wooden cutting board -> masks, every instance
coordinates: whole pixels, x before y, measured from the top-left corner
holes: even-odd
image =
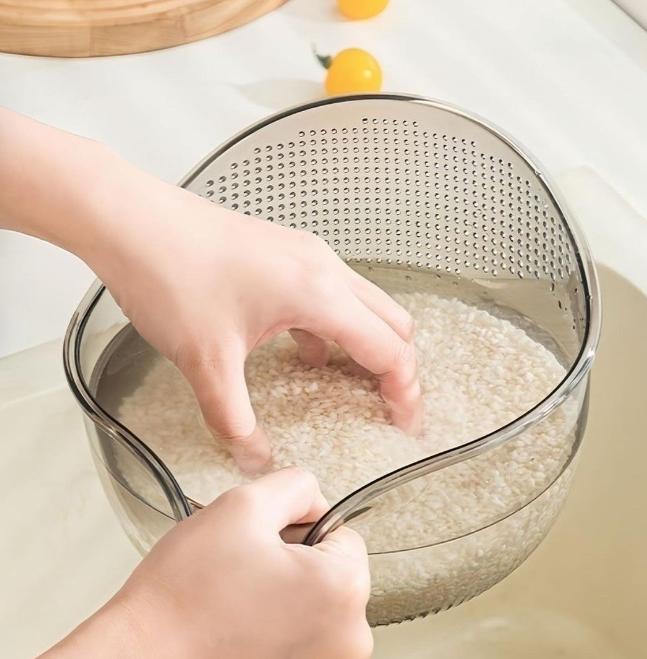
[[[166,48],[206,38],[247,23],[283,4],[286,0],[0,0],[0,51],[19,54],[64,57],[88,57],[136,53]]]

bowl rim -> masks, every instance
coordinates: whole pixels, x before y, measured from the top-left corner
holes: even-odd
[[[179,186],[185,188],[212,162],[240,142],[260,129],[290,116],[332,104],[363,101],[402,101],[415,103],[456,114],[484,128],[505,143],[532,169],[555,207],[561,214],[574,249],[577,266],[582,276],[585,315],[584,334],[579,351],[566,374],[555,388],[533,407],[506,425],[457,447],[433,455],[392,471],[360,487],[338,502],[314,524],[303,543],[311,545],[316,544],[345,521],[351,513],[387,491],[414,479],[482,454],[507,442],[544,419],[563,403],[587,376],[593,363],[601,331],[601,304],[599,283],[590,248],[578,221],[540,161],[498,126],[474,113],[452,104],[415,95],[396,93],[373,93],[334,96],[298,105],[271,115],[242,130],[210,153],[179,181]],[[82,375],[80,359],[80,345],[88,319],[106,289],[97,279],[86,294],[71,319],[65,336],[63,354],[65,372],[69,387],[86,415],[105,432],[128,448],[148,465],[168,498],[176,520],[181,521],[203,506],[186,496],[166,464],[142,441],[102,408],[91,393]],[[555,479],[559,478],[571,461],[567,461]],[[524,508],[527,501],[516,510]]]

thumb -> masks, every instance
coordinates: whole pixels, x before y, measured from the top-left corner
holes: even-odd
[[[314,549],[329,554],[351,557],[358,560],[362,564],[368,567],[368,556],[366,544],[361,535],[355,531],[345,526],[342,526],[327,534],[319,544],[314,545]]]
[[[238,488],[246,493],[259,504],[249,516],[258,528],[264,527],[279,532],[293,525],[310,524],[319,519],[329,508],[313,473],[298,467],[292,466],[275,471]]]
[[[216,439],[226,447],[241,469],[250,474],[262,473],[269,465],[271,457],[271,449],[269,441],[263,429],[258,426],[247,388],[244,375],[244,355],[237,356],[233,354],[219,360],[211,360],[208,364],[184,373],[199,403],[205,423]]]

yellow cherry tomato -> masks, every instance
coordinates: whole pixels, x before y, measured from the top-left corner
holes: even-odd
[[[326,94],[333,95],[366,92],[376,92],[380,90],[382,85],[382,72],[379,64],[373,56],[366,51],[356,48],[352,48],[341,51],[335,57],[324,57],[317,55],[318,59],[327,70],[325,83]]]
[[[376,16],[384,10],[388,4],[390,0],[337,0],[339,10],[347,17],[354,20],[358,20],[370,18]]]

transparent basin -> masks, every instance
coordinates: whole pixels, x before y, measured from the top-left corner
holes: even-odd
[[[403,621],[456,606],[493,586],[521,564],[540,543],[556,519],[571,486],[588,413],[588,377],[599,335],[600,305],[597,280],[586,242],[538,163],[499,130],[474,115],[441,103],[397,95],[369,95],[318,102],[277,115],[247,130],[210,155],[184,181],[185,188],[231,208],[321,235],[349,264],[389,292],[431,291],[441,296],[450,294],[513,324],[552,353],[565,370],[562,380],[531,408],[499,428],[385,474],[340,500],[310,531],[304,542],[314,544],[343,522],[374,539],[386,528],[392,539],[388,545],[368,542],[374,590],[367,613],[373,626]],[[71,321],[65,344],[65,364],[70,386],[85,413],[86,428],[103,486],[130,539],[144,553],[165,531],[208,502],[189,499],[164,461],[150,449],[154,438],[122,423],[119,404],[141,383],[158,357],[136,333],[99,281],[91,288]],[[420,519],[413,539],[407,511],[427,503],[431,516],[447,479],[472,486],[472,500],[461,509],[441,511],[445,524],[434,524],[432,516]],[[502,488],[500,484],[533,464],[533,478],[522,488]],[[536,450],[551,437],[551,457],[536,470]]]

